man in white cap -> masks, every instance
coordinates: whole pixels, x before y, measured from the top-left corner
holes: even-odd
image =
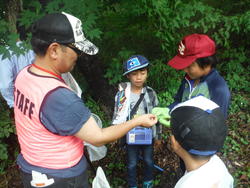
[[[98,48],[84,37],[80,20],[74,16],[64,13],[55,13],[46,15],[34,23],[32,27],[32,33],[31,44],[36,56],[33,64],[22,70],[16,78],[14,95],[15,97],[14,106],[16,126],[18,138],[21,150],[17,160],[20,170],[23,183],[25,188],[32,187],[55,187],[65,188],[73,186],[76,188],[88,187],[87,170],[87,164],[83,151],[83,140],[95,146],[100,146],[104,144],[115,140],[123,136],[131,129],[139,125],[148,127],[153,125],[157,122],[157,118],[151,114],[143,115],[121,124],[102,129],[100,129],[91,114],[90,110],[85,106],[83,101],[67,86],[61,76],[61,74],[72,70],[78,57],[84,54],[94,55],[98,52]]]

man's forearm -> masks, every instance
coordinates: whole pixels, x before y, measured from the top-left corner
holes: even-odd
[[[113,125],[102,129],[103,144],[114,141],[123,136],[130,130],[139,125],[138,124],[134,119],[133,121],[133,119],[118,125]]]
[[[99,128],[95,121],[93,117],[90,117],[88,121],[83,124],[82,128],[74,135],[81,139],[86,141],[91,144],[96,146],[100,146],[109,142],[111,142],[121,137],[127,133],[128,131],[137,126],[142,125],[140,126],[150,127],[155,124],[157,123],[157,118],[155,115],[151,114],[145,114],[137,117],[133,119],[123,123],[117,125],[113,125],[109,127],[103,129]]]

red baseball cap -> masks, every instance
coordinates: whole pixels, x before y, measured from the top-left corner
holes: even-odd
[[[168,65],[178,70],[184,69],[190,65],[198,58],[211,56],[211,55],[215,54],[215,42],[210,38],[206,35],[202,34],[196,34],[196,33],[184,37],[180,43],[179,45],[178,54],[168,62]]]

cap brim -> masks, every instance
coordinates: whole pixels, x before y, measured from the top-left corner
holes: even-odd
[[[124,74],[123,72],[123,76],[131,72],[144,68],[148,66],[149,64],[150,63],[146,63],[146,64],[136,67],[130,70],[125,72]]]
[[[98,47],[96,47],[93,43],[86,39],[82,40],[84,41],[81,41],[74,43],[75,47],[82,51],[83,52],[89,55],[93,55],[97,54],[99,50]]]
[[[184,56],[176,55],[175,57],[171,59],[168,63],[168,65],[178,70],[184,69],[185,68],[192,64],[197,58],[194,56]]]

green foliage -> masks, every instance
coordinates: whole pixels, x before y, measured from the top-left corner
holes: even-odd
[[[240,92],[238,91],[250,92],[250,83],[249,85],[250,77],[250,72],[249,59],[247,56],[246,50],[242,47],[235,49],[229,49],[224,52],[221,56],[221,58],[225,63],[219,66],[220,70],[220,71],[224,73],[225,76],[224,76],[228,83],[232,91]]]
[[[114,85],[126,79],[122,76],[123,70],[122,63],[132,55],[136,54],[140,54],[146,57],[150,61],[148,85],[156,90],[160,102],[160,106],[167,106],[173,102],[173,97],[177,90],[183,76],[183,72],[179,72],[166,65],[167,61],[171,59],[176,53],[179,41],[187,34],[196,33],[204,33],[209,35],[216,41],[217,47],[217,52],[220,62],[217,68],[226,80],[229,86],[232,96],[230,111],[230,130],[223,151],[224,155],[228,157],[235,153],[241,155],[241,147],[250,143],[246,133],[241,133],[236,130],[239,125],[239,121],[244,121],[244,123],[249,125],[249,113],[250,71],[249,60],[250,52],[249,50],[250,42],[249,38],[250,34],[250,0],[243,1],[187,0],[136,0],[116,1],[104,0],[100,1],[94,0],[80,0],[76,1],[66,0],[56,0],[50,1],[46,6],[42,6],[38,0],[32,1],[24,0],[24,9],[19,20],[27,29],[33,21],[39,18],[46,13],[64,11],[72,14],[80,18],[83,22],[83,27],[87,38],[95,39],[100,49],[99,57],[106,66],[105,75],[111,85]],[[9,32],[9,25],[4,19],[0,19],[0,44],[0,54],[3,54],[3,58],[10,57],[9,53],[4,46],[8,45],[17,55],[22,53],[29,47],[26,42],[21,50],[15,44],[18,35]],[[12,133],[11,126],[7,116],[7,112],[1,112],[1,116],[0,137],[1,142],[0,147],[0,159],[4,161],[0,163],[0,170],[4,169],[7,163],[6,156],[7,147],[2,138],[7,138],[9,133]],[[88,96],[86,99],[86,105],[104,121],[104,127],[108,124],[108,120],[99,103]],[[234,171],[237,178],[250,172],[242,167]],[[124,184],[124,180],[118,178],[112,185],[116,187],[121,184]],[[1,18],[5,17],[5,6],[0,2]],[[83,89],[87,88],[84,79],[80,80],[80,84]],[[111,163],[107,170],[114,168]],[[165,133],[162,137],[166,137],[171,133]],[[239,117],[233,118],[236,113]],[[155,185],[159,183],[156,178]]]
[[[7,144],[0,144],[0,153],[1,151],[0,159],[2,160],[6,160],[8,158],[8,154],[6,153],[8,153],[7,148]],[[2,170],[3,169],[0,169],[0,173]]]
[[[248,105],[242,105],[240,108],[241,110],[237,112],[231,113],[233,114],[229,116],[228,125],[228,135],[226,139],[222,150],[223,156],[225,156],[231,164],[230,167],[231,165],[235,166],[229,169],[233,176],[235,180],[237,187],[244,187],[245,183],[240,181],[243,177],[246,179],[250,177],[248,163],[249,143],[249,125],[250,123],[249,102],[248,100]],[[236,98],[238,97],[234,97],[232,98]]]
[[[95,0],[81,0],[77,1],[65,0],[57,0],[51,1],[44,7],[40,4],[38,0],[32,1],[26,1],[24,6],[25,8],[20,14],[19,23],[20,21],[20,26],[25,26],[25,27],[29,33],[28,29],[31,28],[32,23],[47,13],[57,12],[61,12],[63,11],[72,14],[82,20],[84,32],[88,38],[93,39],[100,38],[101,33],[100,29],[95,27],[98,13],[101,3],[99,3]],[[10,33],[10,25],[6,20],[2,19],[0,21],[0,43],[5,45],[0,45],[0,54],[3,54],[2,59],[11,57],[6,47],[7,45],[9,50],[13,51],[17,55],[25,53],[29,48],[30,50],[29,40],[32,35],[28,34],[28,38],[24,48],[19,49],[16,45],[16,42],[19,38],[18,34],[14,33]]]
[[[120,162],[116,163],[109,163],[108,166],[109,170],[107,170],[107,174],[111,174],[113,170],[113,169],[117,169],[122,170],[126,168],[124,163]]]
[[[217,55],[220,60],[217,69],[227,81],[230,90],[232,94],[232,99],[230,109],[230,114],[234,114],[240,112],[249,113],[249,85],[250,71],[249,60],[250,52],[249,50],[250,42],[249,38],[250,34],[250,19],[249,2],[245,1],[218,1],[179,0],[175,1],[165,0],[141,0],[135,1],[129,0],[127,1],[105,1],[107,5],[99,24],[104,34],[100,46],[102,59],[107,66],[106,75],[109,80],[110,84],[116,84],[122,80],[119,76],[122,69],[122,59],[126,59],[133,54],[139,54],[143,55],[150,60],[151,65],[149,69],[148,85],[156,90],[160,102],[160,106],[167,106],[173,102],[173,98],[180,84],[183,73],[176,71],[164,64],[176,54],[179,41],[186,35],[193,33],[203,33],[209,35],[216,41],[217,47]],[[239,153],[242,146],[246,146],[248,140],[246,136],[238,133],[235,128],[239,126],[236,120],[230,120],[234,134],[227,137],[224,152],[227,157],[232,153]],[[243,170],[243,172],[236,170],[238,178],[247,171]],[[121,58],[120,52],[126,56]],[[131,54],[122,53],[131,51]],[[163,134],[163,138],[169,135]],[[241,139],[236,135],[242,135]],[[234,8],[241,7],[241,9]]]
[[[154,180],[153,182],[154,186],[158,186],[160,183],[160,175],[157,175]]]
[[[109,84],[113,85],[118,83],[122,81],[123,79],[123,62],[127,60],[131,55],[131,54],[135,54],[131,51],[127,50],[122,50],[118,53],[118,57],[112,58],[112,59],[106,70],[105,79],[106,77],[109,81]]]
[[[83,26],[85,34],[88,38],[93,39],[100,38],[101,32],[98,28],[95,27],[97,18],[98,9],[101,4],[94,0],[81,0],[77,1],[63,0],[57,0],[51,1],[44,7],[36,0],[32,1],[24,1],[24,9],[21,13],[19,19],[20,25],[25,26],[26,29],[30,28],[33,22],[41,17],[47,13],[64,11],[70,13],[79,18],[83,21]],[[16,46],[16,42],[19,37],[17,33],[10,33],[10,25],[4,18],[5,15],[1,15],[0,26],[0,52],[1,56],[0,60],[6,58],[11,58],[10,50],[15,54],[19,55],[25,53],[30,47],[29,43],[30,35],[29,33],[28,36],[27,42],[22,43],[20,46]],[[14,127],[11,122],[8,116],[8,107],[3,105],[1,105],[0,118],[0,173],[4,172],[4,170],[8,167],[9,163],[9,154],[7,149],[9,145],[5,143],[10,134],[14,132]],[[101,118],[103,120],[105,116],[104,113],[94,107],[93,113],[96,112]],[[95,102],[92,100],[87,104],[92,104]],[[0,104],[4,103],[0,95],[1,100]],[[95,106],[98,107],[98,104],[94,105],[91,107]]]
[[[84,31],[88,38],[92,39],[96,38],[100,38],[101,32],[98,28],[95,27],[97,16],[98,10],[101,5],[101,3],[95,0],[80,0],[76,1],[66,0],[54,0],[49,3],[48,4],[45,9],[45,12],[49,13],[58,12],[62,12],[62,11],[73,15],[77,17],[82,20]]]
[[[124,185],[126,181],[124,179],[117,177],[115,177],[113,181],[111,183],[111,188],[115,188],[121,186],[119,185]]]
[[[4,172],[5,168],[6,169],[10,162],[8,159],[10,154],[8,151],[8,147],[10,146],[6,143],[5,142],[6,139],[10,137],[10,135],[14,133],[15,129],[14,130],[14,126],[11,122],[9,118],[9,113],[8,108],[1,96],[0,97],[0,162],[0,174]]]
[[[0,44],[5,44],[5,38],[7,35],[5,34],[9,32],[9,28],[10,26],[7,22],[2,19],[0,21]]]
[[[1,55],[1,60],[5,59],[6,58],[11,58],[12,55],[15,54],[18,56],[19,56],[25,53],[30,49],[30,45],[24,42],[20,43],[17,46],[16,40],[17,34],[14,34],[14,33],[9,36],[10,40],[8,42],[10,46],[9,45],[6,49],[6,46],[0,46],[0,53],[2,56]]]
[[[10,26],[10,24],[3,20],[0,20],[0,34],[1,38],[0,40],[0,44],[2,44],[0,47],[0,54],[2,55],[0,59],[10,58],[11,56],[10,50],[18,55],[25,53],[25,51],[27,50],[27,46],[24,42],[21,46],[18,47],[16,44],[16,42],[18,38],[18,34],[14,33],[9,33],[8,26],[9,28]],[[9,46],[8,47],[8,48],[5,47]],[[9,34],[7,35],[8,32]]]
[[[233,138],[228,136],[225,141],[225,148],[224,146],[225,153],[228,152],[239,152],[240,150],[240,143],[239,143],[234,139]]]
[[[30,28],[33,22],[38,19],[46,13],[42,8],[41,4],[40,4],[37,0],[31,1],[24,5],[27,7],[25,7],[26,9],[20,13],[20,16],[19,21],[21,26],[25,26],[26,29]]]
[[[153,65],[150,69],[150,73],[153,72],[149,79],[149,84],[159,92],[161,98],[166,98],[161,102],[167,104],[172,102],[171,98],[177,89],[176,80],[180,81],[179,74],[174,73],[169,67],[164,66],[162,62],[166,62],[176,54],[177,49],[177,45],[183,36],[194,32],[207,34],[214,38],[218,47],[222,47],[226,50],[220,50],[218,54],[222,56],[221,66],[223,74],[228,82],[230,87],[238,91],[242,89],[249,91],[248,87],[249,71],[244,70],[246,67],[248,53],[245,49],[249,41],[243,40],[238,35],[247,36],[249,33],[249,12],[247,9],[240,14],[236,14],[231,16],[225,16],[222,10],[216,7],[212,7],[204,2],[195,0],[189,1],[168,1],[162,0],[156,1],[141,0],[137,1],[130,1],[114,2],[110,3],[108,8],[103,12],[102,23],[104,34],[103,42],[101,46],[102,51],[101,55],[108,66],[106,77],[110,78],[110,84],[114,84],[122,80],[116,74],[119,69],[119,62],[120,52],[128,51],[133,51],[133,54],[127,54],[127,58],[135,53],[144,55],[149,59]],[[233,45],[242,46],[241,48],[232,48]],[[239,75],[247,75],[244,78]],[[237,84],[241,78],[241,84]],[[238,67],[237,71],[234,70]]]
[[[183,76],[183,72],[178,72],[174,69],[168,66],[166,66],[166,62],[163,61],[165,60],[153,60],[155,61],[151,61],[151,65],[149,66],[149,70],[148,85],[153,87],[156,91],[160,91],[156,94],[158,94],[158,99],[161,107],[166,106],[167,106],[173,102],[173,97],[176,93],[181,80]]]
[[[99,116],[102,121],[102,126],[105,127],[109,126],[110,124],[110,120],[108,120],[106,114],[105,115],[104,111],[102,111],[100,106],[102,106],[99,103],[94,100],[89,96],[84,97],[87,99],[85,100],[84,101],[86,106],[90,109],[92,113],[94,113]]]
[[[113,188],[120,187],[120,186],[125,185],[126,182],[123,178],[114,176],[113,172],[116,171],[118,171],[123,172],[126,167],[126,163],[125,165],[124,160],[117,160],[117,153],[111,151],[109,155],[114,159],[114,161],[110,161],[107,165],[104,170],[105,170],[105,174],[109,181],[111,187]],[[109,147],[108,150],[110,149]],[[123,155],[122,153],[121,155]],[[108,178],[109,177],[111,178]]]
[[[240,93],[238,94],[233,94],[232,96],[230,108],[230,114],[234,114],[235,113],[249,108],[250,104],[249,103],[249,98],[248,100],[247,96],[241,95]],[[247,109],[246,112],[248,111]]]

